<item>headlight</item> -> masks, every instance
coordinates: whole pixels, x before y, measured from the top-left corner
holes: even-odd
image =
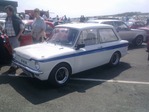
[[[38,71],[40,68],[40,67],[38,62],[35,62],[35,66]]]

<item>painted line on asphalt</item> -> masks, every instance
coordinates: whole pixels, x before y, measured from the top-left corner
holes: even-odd
[[[15,77],[24,77],[24,76],[17,74],[8,74],[8,76]]]
[[[116,80],[110,80],[100,79],[96,79],[82,78],[71,78],[71,80],[85,81],[91,81],[98,82],[102,82],[115,83],[119,83],[132,84],[140,84],[149,85],[149,82],[144,82],[134,81],[130,81]],[[16,74],[6,74],[8,75],[2,74],[0,72],[0,76],[4,76],[17,77],[28,77],[28,76]]]
[[[71,78],[71,80],[85,81],[91,81],[98,82],[102,82],[115,83],[119,83],[132,84],[142,84],[149,85],[149,82],[144,82],[134,81],[130,81],[116,80],[111,80],[99,79],[95,79],[81,78]]]

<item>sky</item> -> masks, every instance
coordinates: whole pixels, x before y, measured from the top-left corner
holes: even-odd
[[[24,12],[24,10],[32,10],[36,8],[42,9],[46,11],[49,10],[51,18],[52,17],[58,15],[59,15],[59,17],[66,15],[68,17],[80,17],[81,15],[88,16],[97,16],[110,15],[122,13],[127,12],[149,12],[149,0],[10,0],[13,1],[17,1],[18,3],[18,9],[17,7],[18,12]]]

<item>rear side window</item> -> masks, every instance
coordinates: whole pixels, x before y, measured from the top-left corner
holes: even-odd
[[[118,39],[117,35],[116,35],[112,29],[99,29],[100,42],[103,43],[115,41],[119,40]]]
[[[98,40],[97,33],[97,29],[85,29],[87,30],[83,30],[80,35],[78,42],[79,44],[83,44],[82,43],[86,45],[86,46],[98,44],[99,41]]]

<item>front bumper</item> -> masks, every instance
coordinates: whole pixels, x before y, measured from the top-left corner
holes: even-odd
[[[40,76],[38,75],[43,74],[43,72],[36,70],[33,69],[23,65],[18,62],[13,60],[12,63],[14,66],[19,66],[17,67],[24,69],[22,70],[27,71],[35,75]]]

